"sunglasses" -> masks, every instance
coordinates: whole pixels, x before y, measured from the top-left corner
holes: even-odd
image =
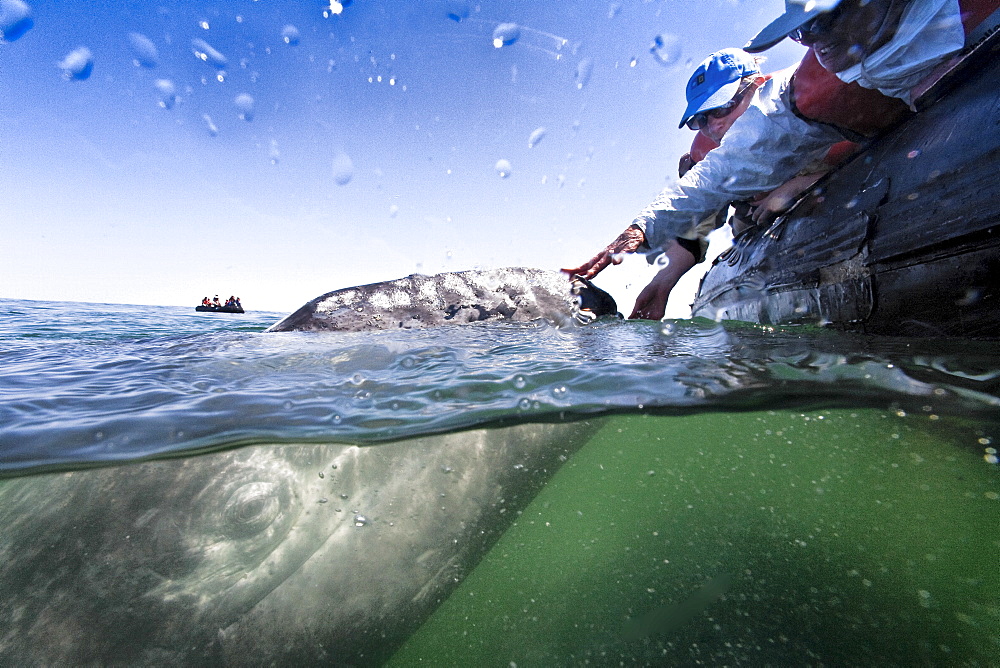
[[[741,102],[748,89],[751,84],[748,84],[741,88],[732,99],[723,105],[704,111],[695,114],[686,121],[686,126],[690,129],[696,131],[707,126],[710,118],[719,119],[728,116]]]
[[[788,33],[788,37],[795,42],[808,46],[815,42],[822,34],[828,32],[830,28],[836,19],[839,13],[838,8],[831,11],[821,13],[795,30]]]

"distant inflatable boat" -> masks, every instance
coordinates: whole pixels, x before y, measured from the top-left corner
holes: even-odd
[[[237,313],[241,314],[245,312],[243,308],[239,306],[222,306],[220,307],[200,305],[195,307],[196,312],[207,312],[230,313]]]
[[[1000,157],[1000,83],[999,32],[976,46],[916,101],[920,111],[877,140],[819,183],[786,214],[767,227],[752,228],[736,238],[732,247],[719,256],[703,279],[692,307],[693,316],[777,325],[818,324],[843,330],[886,335],[1000,338],[1000,181],[996,178]]]

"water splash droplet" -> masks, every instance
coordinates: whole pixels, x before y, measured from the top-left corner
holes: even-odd
[[[0,0],[0,42],[12,42],[18,39],[34,26],[31,16],[31,11],[29,6],[21,0]]]
[[[353,519],[354,527],[363,527],[369,524],[369,520],[364,515],[360,514],[356,514]]]
[[[128,34],[128,39],[133,55],[133,61],[136,66],[147,68],[154,68],[158,66],[159,60],[158,52],[153,42],[143,34],[132,32]]]
[[[194,38],[191,42],[193,52],[196,58],[210,64],[217,69],[223,69],[227,66],[228,62],[227,58],[220,52],[207,43],[206,41],[199,38]]]
[[[390,218],[394,218],[398,215],[399,209],[400,208],[396,205],[391,205],[389,208],[389,214]]]
[[[589,58],[585,58],[578,63],[575,76],[577,89],[583,89],[589,81],[593,70],[593,61]]]
[[[529,410],[531,407],[531,401],[526,398],[522,398],[518,403],[518,407],[522,410]]]
[[[526,380],[524,376],[519,375],[514,377],[514,386],[518,389],[524,389],[526,386]]]
[[[528,147],[532,148],[538,144],[545,136],[548,130],[544,127],[539,127],[533,131],[529,137],[528,142]]]
[[[446,10],[446,17],[456,22],[460,22],[464,19],[468,18],[470,14],[470,10],[469,3],[465,0],[452,0],[447,3]]]
[[[158,105],[165,109],[172,109],[177,100],[176,92],[176,88],[174,84],[171,80],[163,79],[159,79],[154,82],[154,87],[157,91],[159,99]]]
[[[516,42],[521,36],[521,27],[514,23],[502,23],[497,26],[493,33],[493,44],[495,48],[500,48],[504,46],[508,46]]]
[[[354,175],[354,165],[350,158],[346,153],[340,152],[334,158],[332,164],[332,170],[334,182],[340,186],[347,185],[352,179]]]
[[[511,175],[512,171],[512,165],[507,159],[500,159],[495,164],[494,168],[500,178],[505,179]]]
[[[219,131],[217,127],[214,123],[211,118],[208,114],[203,114],[202,118],[205,123],[207,128],[210,135],[214,137],[218,135]]]
[[[654,37],[653,41],[650,47],[650,52],[656,59],[661,64],[668,67],[676,66],[680,62],[682,55],[682,44],[680,38],[673,34],[665,33]]]
[[[300,31],[293,25],[290,24],[283,27],[281,33],[282,40],[287,44],[291,46],[295,46],[299,44],[300,40]]]
[[[79,47],[66,55],[62,61],[58,64],[59,68],[63,70],[64,79],[82,81],[88,79],[91,75],[93,68],[93,56],[90,50],[85,47]]]
[[[235,97],[234,104],[237,109],[239,118],[248,122],[253,120],[255,102],[252,96],[245,93],[241,93]]]

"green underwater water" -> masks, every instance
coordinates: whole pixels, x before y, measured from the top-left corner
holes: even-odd
[[[997,665],[1000,654],[1000,572],[996,569],[1000,536],[1000,469],[988,460],[998,425],[943,416],[866,409],[708,413],[677,417],[616,416],[558,472],[466,580],[390,661],[389,665],[561,666],[568,665]]]

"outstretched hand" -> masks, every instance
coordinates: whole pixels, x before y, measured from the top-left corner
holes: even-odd
[[[631,225],[603,250],[585,263],[575,268],[562,268],[562,272],[567,273],[570,277],[577,276],[587,279],[591,279],[612,263],[616,265],[622,262],[622,254],[635,252],[645,241],[645,236],[642,230],[636,225]]]

